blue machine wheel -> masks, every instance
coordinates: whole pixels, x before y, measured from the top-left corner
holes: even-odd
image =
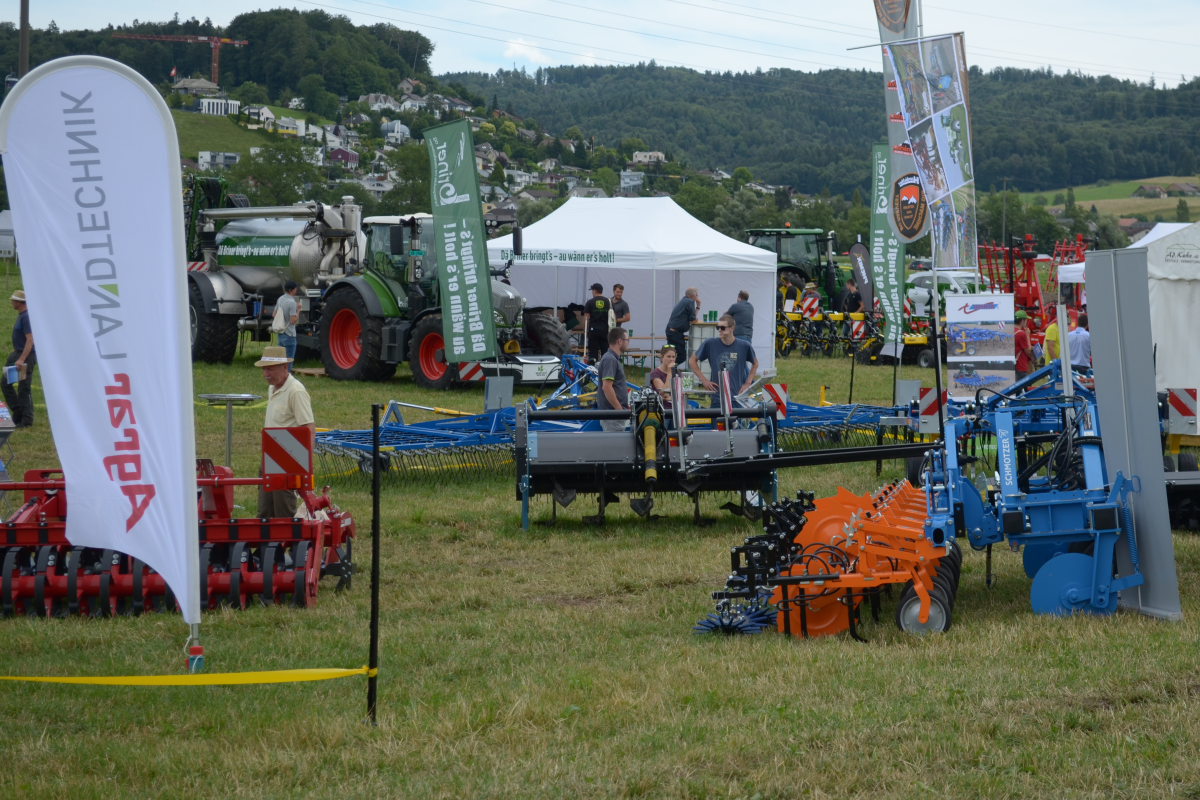
[[[1036,613],[1054,615],[1064,615],[1081,612],[1097,615],[1107,615],[1113,613],[1117,606],[1117,592],[1111,592],[1107,608],[1095,608],[1091,602],[1094,562],[1094,557],[1080,553],[1064,553],[1048,560],[1037,573],[1032,583],[1030,595],[1032,610]]]
[[[1026,575],[1033,579],[1045,564],[1056,556],[1067,552],[1067,544],[1058,542],[1026,542],[1022,548],[1023,564]]]

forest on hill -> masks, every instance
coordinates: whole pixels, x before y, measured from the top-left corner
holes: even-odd
[[[825,188],[848,196],[855,187],[867,191],[869,144],[885,139],[884,91],[880,72],[829,69],[813,73],[779,69],[749,73],[704,73],[682,68],[664,68],[651,63],[625,67],[582,66],[539,69],[533,73],[500,69],[495,74],[449,73],[440,80],[459,82],[521,116],[535,117],[544,129],[560,131],[574,125],[606,145],[632,135],[698,169],[748,166],[757,178],[814,194]],[[1165,174],[1194,175],[1200,136],[1200,78],[1170,90],[1113,78],[1007,68],[985,72],[976,67],[970,73],[970,112],[978,185],[985,190],[1007,178],[1025,191]]]
[[[301,11],[280,8],[239,14],[224,28],[194,18],[181,21],[178,14],[168,23],[140,22],[97,30],[63,31],[54,22],[46,29],[32,29],[30,39],[30,68],[51,59],[73,54],[93,54],[108,57],[133,67],[156,86],[168,81],[173,67],[179,76],[210,78],[211,50],[205,44],[119,39],[112,34],[221,36],[250,42],[244,47],[225,46],[220,49],[220,84],[230,90],[252,81],[272,100],[297,93],[301,81],[312,74],[322,79],[324,91],[353,99],[370,92],[393,93],[402,78],[428,74],[434,44],[422,34],[382,23],[370,26],[357,26],[347,19],[321,10]],[[0,65],[13,70],[18,62],[18,30],[11,21],[0,23]]]

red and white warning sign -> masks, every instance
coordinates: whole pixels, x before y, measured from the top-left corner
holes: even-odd
[[[208,272],[208,267],[206,261],[200,261],[198,262],[188,262],[187,267],[187,271]]]
[[[853,320],[851,323],[851,338],[854,340],[859,340],[863,338],[865,334],[865,321],[857,320]]]
[[[787,418],[787,409],[789,396],[788,389],[786,384],[765,384],[763,388],[765,399],[775,403],[777,407],[776,416],[776,420],[783,420]]]
[[[941,432],[937,414],[938,408],[936,389],[922,387],[919,391],[918,400],[919,416],[918,433],[931,434]],[[948,392],[943,389],[941,402],[944,418]]]
[[[459,364],[459,380],[464,382],[481,381],[485,379],[481,362],[463,362]]]
[[[804,319],[812,319],[819,311],[819,300],[815,297],[806,297],[801,299],[801,313]]]
[[[1168,434],[1197,435],[1197,399],[1198,393],[1196,389],[1168,389]]]
[[[269,492],[287,489],[312,489],[312,433],[308,427],[290,428],[263,428],[262,433],[262,473],[265,480],[264,488]]]

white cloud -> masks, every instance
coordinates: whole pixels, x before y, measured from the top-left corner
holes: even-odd
[[[508,40],[504,55],[506,58],[515,59],[522,59],[534,63],[538,63],[547,64],[551,63],[551,59],[534,45],[521,39]]]

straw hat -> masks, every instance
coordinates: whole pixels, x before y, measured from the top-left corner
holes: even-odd
[[[256,367],[266,367],[284,364],[292,363],[293,359],[287,357],[285,348],[281,346],[269,346],[264,348],[262,358],[253,365]]]
[[[26,303],[26,296],[24,290],[15,290],[10,299],[11,301],[15,301],[23,303]]]
[[[813,282],[809,282],[805,285],[805,289],[816,289],[817,287],[815,283]]]

